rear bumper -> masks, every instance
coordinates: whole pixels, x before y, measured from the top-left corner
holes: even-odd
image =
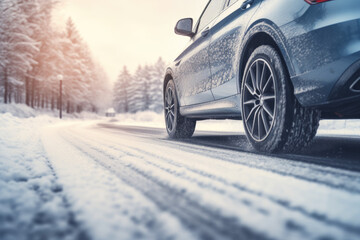
[[[357,91],[358,83],[360,76],[360,51],[355,54],[342,58],[329,64],[327,64],[317,69],[298,76],[293,77],[291,78],[294,86],[294,93],[300,103],[306,107],[316,107],[327,106],[334,102],[348,101],[346,99],[360,97],[360,91]]]

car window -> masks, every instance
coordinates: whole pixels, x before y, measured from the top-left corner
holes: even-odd
[[[211,22],[214,18],[218,16],[219,14],[223,9],[225,0],[211,0],[206,9],[201,17],[198,27],[199,32],[200,31]]]
[[[228,6],[230,6],[239,0],[230,0],[228,4]]]

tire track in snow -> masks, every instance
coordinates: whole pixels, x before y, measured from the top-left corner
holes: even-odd
[[[314,182],[354,193],[360,194],[360,174],[355,172],[350,172],[345,170],[328,167],[322,167],[318,165],[310,163],[306,163],[290,160],[283,157],[271,156],[249,152],[249,153],[237,150],[231,149],[235,151],[235,153],[222,148],[219,150],[215,150],[206,145],[202,147],[195,147],[190,143],[182,141],[175,141],[175,142],[167,140],[159,139],[174,148],[178,148],[188,152],[195,153],[195,154],[202,150],[204,156],[212,157],[215,155],[221,159],[221,161],[227,161],[231,163],[244,165],[250,167],[264,170],[286,176],[291,176],[303,180]],[[247,154],[252,157],[251,161],[243,161],[236,158],[238,152]],[[274,161],[278,162],[274,166]],[[275,157],[276,159],[271,159],[271,157]],[[215,147],[219,149],[219,146]],[[291,172],[289,170],[291,166]]]
[[[297,207],[291,207],[286,201],[282,201],[277,199],[273,199],[269,198],[271,200],[276,202],[289,210],[295,211],[293,210],[299,211],[303,214],[316,219],[320,221],[325,221],[326,224],[328,224],[343,228],[354,233],[358,232],[356,226],[355,228],[350,225],[343,224],[340,222],[334,221],[327,219],[326,218],[326,214],[325,216],[307,213],[301,210],[301,208]],[[106,158],[112,157],[116,161],[116,157],[107,155]],[[258,196],[263,197],[264,197],[262,193],[257,193]],[[97,149],[93,147],[93,150],[97,151],[101,151],[101,149]],[[211,178],[215,177],[210,175],[210,179],[213,180],[215,179],[211,179]],[[139,148],[135,148],[136,151],[139,151]],[[84,139],[79,139],[81,143]],[[97,142],[93,142],[93,144],[99,143]],[[149,176],[146,176],[147,179],[149,179]],[[89,146],[92,144],[88,142]],[[222,184],[228,184],[226,183],[222,182],[224,183]],[[163,169],[161,170],[165,170],[167,169]],[[241,190],[245,190],[247,189],[243,189]],[[90,139],[85,139],[87,140],[89,140]],[[75,137],[77,136],[72,136]],[[99,140],[98,138],[97,141]],[[106,153],[101,153],[104,154]],[[125,153],[128,154],[130,153]]]
[[[327,224],[340,227],[352,232],[360,234],[359,227],[345,224],[340,221],[337,221],[332,219],[328,219],[325,214],[313,213],[306,210],[299,206],[291,206],[290,202],[286,200],[280,199],[270,195],[264,194],[263,192],[250,189],[245,186],[234,184],[234,185],[238,190],[245,191],[251,194],[256,195],[260,197],[269,199],[269,200],[282,206],[290,210],[297,211],[309,217],[325,222]],[[156,157],[151,159],[157,158],[170,163],[169,160],[161,156],[152,154],[150,151],[144,151],[139,148],[136,148],[127,146],[127,148],[135,150],[131,152],[126,151],[126,154],[133,154],[134,151],[143,153],[141,157],[143,160],[147,157]],[[191,168],[186,168],[187,170],[195,173],[209,178],[215,180],[225,185],[221,187],[223,187],[232,184],[228,182],[223,178],[219,177],[209,174],[205,174],[200,171],[196,171]],[[155,164],[150,161],[147,161],[149,164],[168,172],[174,174],[174,172],[169,172],[169,170]],[[175,165],[178,167],[183,167],[185,166],[179,165]],[[109,149],[105,152],[110,152],[111,150]],[[116,147],[111,149],[116,150]],[[197,183],[201,185],[203,183]],[[138,158],[140,155],[138,153]],[[197,180],[192,180],[195,182]],[[103,140],[106,141],[106,139]]]
[[[138,190],[158,205],[162,209],[170,212],[177,217],[191,230],[198,233],[201,239],[211,240],[224,239],[245,239],[249,240],[253,239],[259,240],[268,238],[236,223],[233,219],[224,217],[205,208],[196,202],[182,197],[183,192],[172,189],[165,185],[161,182],[151,178],[147,175],[123,163],[117,162],[116,166],[113,164],[116,159],[110,158],[100,151],[93,148],[88,145],[83,145],[79,142],[70,140],[63,134],[61,134],[64,140],[68,142],[77,149],[119,177],[130,186]],[[106,161],[111,159],[111,162]]]
[[[123,132],[130,133],[141,134],[145,137],[153,137],[157,138],[166,142],[187,143],[196,146],[211,147],[213,148],[230,150],[238,152],[253,154],[258,156],[262,156],[265,154],[260,154],[253,150],[247,141],[245,136],[235,136],[231,135],[227,136],[221,135],[211,136],[212,140],[208,140],[209,136],[195,136],[189,139],[183,140],[170,140],[166,138],[159,138],[159,136],[165,136],[166,132],[155,128],[146,127],[126,126],[117,125],[106,123],[99,123],[98,126],[108,129],[114,129],[119,130]],[[308,164],[317,165],[323,167],[331,167],[350,171],[359,172],[360,170],[360,166],[359,161],[350,160],[342,159],[341,162],[337,158],[312,156],[299,153],[297,154],[266,154],[270,157],[275,157],[280,159],[291,160]],[[219,139],[224,139],[226,143],[219,143]],[[229,142],[226,138],[233,138],[234,140]],[[351,138],[355,138],[352,135]]]
[[[354,193],[360,193],[360,174],[356,172],[350,172],[346,170],[338,169],[330,167],[326,167],[311,163],[307,163],[287,159],[284,157],[278,157],[278,155],[273,156],[273,155],[268,156],[250,152],[246,152],[230,147],[230,149],[225,148],[220,145],[216,145],[215,149],[206,145],[199,147],[199,143],[195,143],[195,146],[192,142],[182,141],[177,141],[159,138],[155,140],[159,140],[161,145],[165,144],[172,148],[180,149],[189,153],[198,154],[200,151],[203,156],[213,157],[216,156],[223,161],[227,161],[234,164],[238,164],[249,167],[260,169],[282,175],[294,177],[299,179],[318,183],[335,188],[348,191]],[[247,160],[239,159],[238,155],[245,155],[251,156],[251,161]],[[108,124],[97,124],[102,127]]]

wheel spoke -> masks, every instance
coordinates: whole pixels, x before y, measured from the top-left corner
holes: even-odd
[[[250,94],[254,96],[255,94],[255,90],[250,87],[247,83],[245,83],[245,87],[246,87]]]
[[[253,88],[253,93],[257,92],[256,91],[256,77],[253,71],[252,67],[250,67],[250,75]]]
[[[269,85],[269,84],[273,78],[273,77],[271,74],[270,76],[267,80],[262,90],[262,92],[265,92],[267,88]]]
[[[257,110],[255,112],[252,125],[252,130],[251,131],[253,135],[255,135],[254,130],[255,130],[255,126],[257,121],[257,116],[260,108],[257,108]]]
[[[259,88],[262,92],[263,89],[262,89],[264,77],[265,77],[266,64],[264,62],[263,67],[263,69],[262,70],[260,82]]]
[[[263,98],[264,101],[270,100],[274,100],[276,98],[275,95],[265,95],[264,93]]]
[[[171,123],[170,122],[169,113],[166,117],[166,123],[168,130],[172,131],[170,130],[172,130],[170,125]]]
[[[264,102],[263,108],[265,111],[271,118],[272,120],[274,118],[274,114]]]
[[[244,105],[248,105],[252,104],[255,105],[256,104],[256,100],[254,99],[250,100],[249,100],[245,102],[244,101]]]
[[[262,131],[260,130],[262,130],[261,125],[261,109],[260,107],[257,115],[258,132],[258,137],[260,141],[262,135]]]
[[[253,107],[250,112],[246,120],[246,122],[248,122],[250,118],[256,111],[259,107],[258,105],[257,105]]]
[[[260,72],[259,61],[257,61],[256,64],[256,89],[259,90],[260,90],[260,84],[259,86],[260,82]]]
[[[172,99],[172,91],[170,87],[168,90],[169,92],[168,105],[171,105]]]
[[[266,118],[264,114],[264,109],[262,109],[261,112],[262,121],[264,128],[266,132],[267,135],[268,133],[270,128],[269,123]]]

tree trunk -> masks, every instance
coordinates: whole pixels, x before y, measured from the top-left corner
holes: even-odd
[[[67,101],[67,105],[66,110],[67,113],[70,113],[70,101]]]
[[[46,92],[45,97],[45,108],[48,109],[48,95]]]
[[[127,113],[129,112],[129,108],[128,95],[126,89],[125,91],[125,109],[124,109],[126,114]]]
[[[45,97],[43,93],[42,95],[41,104],[41,108],[44,109],[45,105]]]
[[[35,102],[35,80],[33,79],[31,79],[31,84],[32,82],[31,87],[31,107],[34,108]]]
[[[38,90],[36,96],[37,94],[37,105],[36,103],[37,108],[40,108],[41,106],[41,96],[39,91]]]
[[[54,110],[55,104],[54,94],[52,94],[51,99],[51,110]]]
[[[25,102],[27,106],[30,106],[30,78],[28,77],[26,77],[25,82]]]
[[[8,80],[7,71],[5,68],[4,75],[4,103],[7,104],[8,102]]]
[[[8,103],[12,103],[12,89],[10,84],[8,84]]]

